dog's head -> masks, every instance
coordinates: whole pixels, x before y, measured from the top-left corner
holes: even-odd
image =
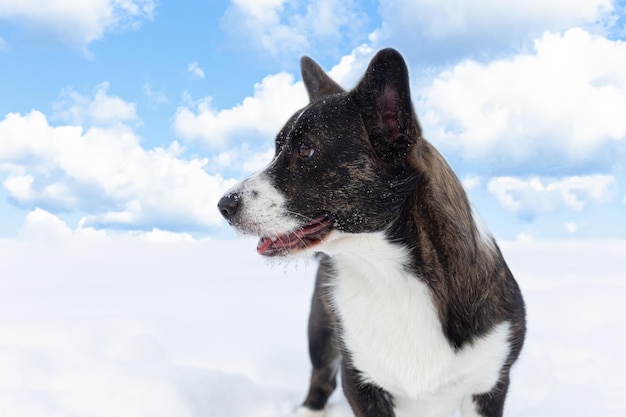
[[[275,157],[266,168],[235,186],[218,203],[219,210],[229,223],[240,232],[260,236],[257,252],[268,256],[289,254],[310,248],[317,252],[317,246],[337,233],[356,233],[384,231],[402,209],[413,173],[412,165],[417,141],[421,140],[421,131],[411,103],[407,68],[400,54],[394,50],[388,49],[379,52],[372,60],[363,78],[354,90],[346,92],[338,85],[311,59],[304,57],[301,62],[302,75],[311,102],[291,117],[275,138]]]

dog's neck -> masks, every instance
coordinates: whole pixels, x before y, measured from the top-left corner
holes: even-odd
[[[433,251],[438,261],[444,269],[453,268],[452,262],[458,266],[459,261],[467,266],[483,255],[484,250],[488,250],[490,246],[483,243],[491,241],[491,236],[482,236],[487,232],[477,226],[471,204],[459,180],[441,154],[426,139],[419,139],[410,162],[416,173],[415,185],[409,199],[407,212],[403,214],[404,219],[399,219],[403,227],[408,227],[410,232],[417,232],[420,242],[414,242],[426,252]]]

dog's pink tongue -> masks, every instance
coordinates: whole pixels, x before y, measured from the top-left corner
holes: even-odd
[[[272,242],[270,238],[266,237],[261,237],[257,245],[257,251],[260,255],[261,254],[265,253],[271,244]]]

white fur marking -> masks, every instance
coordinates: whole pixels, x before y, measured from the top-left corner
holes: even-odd
[[[461,413],[463,417],[482,417],[477,411],[476,403],[475,402],[471,396],[468,396],[463,399],[461,407]]]
[[[351,353],[354,366],[362,372],[364,381],[374,383],[391,393],[395,398],[398,415],[425,416],[444,416],[453,414],[459,407],[463,398],[469,394],[488,392],[497,382],[500,370],[509,352],[509,322],[501,323],[490,333],[465,346],[461,351],[455,352],[444,335],[440,321],[428,287],[403,267],[409,262],[409,253],[404,247],[388,242],[382,233],[360,234],[337,233],[321,246],[321,250],[333,256],[337,270],[337,275],[331,287],[332,303],[342,323],[344,342]]]
[[[265,171],[261,171],[251,176],[238,184],[228,192],[233,193],[239,193],[242,202],[241,223],[240,228],[244,232],[252,233],[263,236],[274,236],[291,231],[299,225],[292,217],[288,216],[286,208],[286,199],[284,195],[273,186]]]

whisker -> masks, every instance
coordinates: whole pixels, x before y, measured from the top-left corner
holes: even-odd
[[[299,217],[305,220],[309,221],[309,222],[314,220],[314,218],[309,217],[297,212],[289,211],[288,211],[285,213],[293,215],[297,217]]]

